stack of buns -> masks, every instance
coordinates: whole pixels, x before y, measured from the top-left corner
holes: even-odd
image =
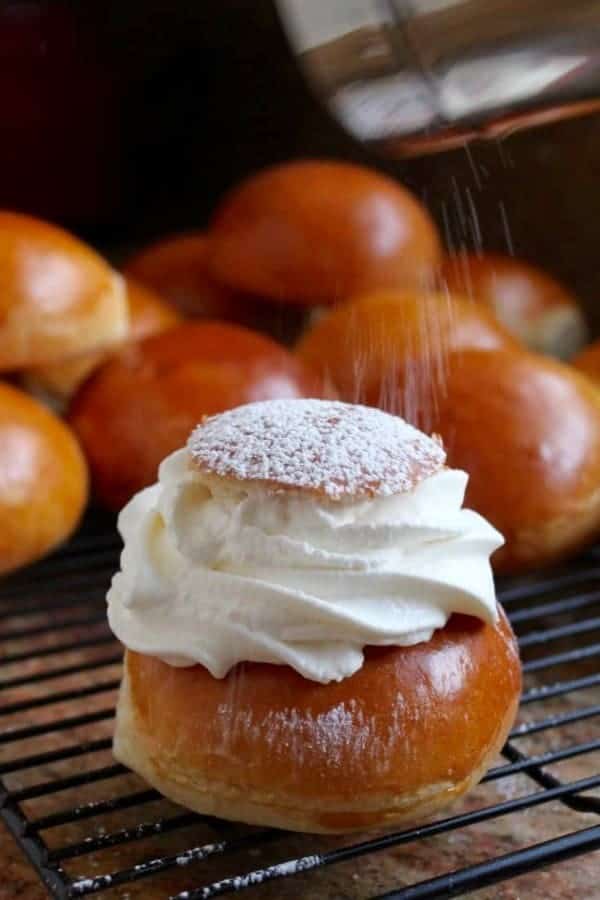
[[[10,377],[38,366],[53,365],[64,359],[103,349],[123,339],[129,326],[124,281],[96,252],[63,230],[18,213],[0,212],[0,250],[1,270],[0,371]],[[88,475],[84,457],[71,430],[35,399],[8,383],[0,383],[0,572],[8,572],[43,555],[68,537],[76,528],[88,498]]]
[[[468,499],[507,534],[506,547],[493,557],[497,570],[526,570],[572,553],[598,534],[594,480],[597,419],[596,390],[589,387],[600,371],[593,348],[577,357],[574,369],[537,355],[538,351],[565,358],[581,348],[588,333],[576,299],[559,282],[530,264],[493,254],[445,253],[435,222],[418,200],[391,178],[350,163],[313,160],[280,164],[248,177],[225,194],[207,227],[191,233],[160,238],[127,260],[121,275],[94,250],[60,228],[20,214],[0,212],[0,255],[3,261],[4,315],[0,328],[0,369],[15,383],[63,414],[83,445],[96,501],[117,510],[137,491],[154,480],[159,463],[203,416],[257,399],[324,395],[381,407],[443,437],[453,461],[472,470]],[[572,428],[585,438],[567,460],[560,450],[560,410],[564,407]],[[528,486],[518,503],[488,485],[507,482]],[[285,350],[273,335],[296,346]]]
[[[501,322],[527,346],[531,349],[564,359],[569,359],[584,346],[589,337],[585,319],[576,298],[559,282],[547,273],[524,261],[498,254],[475,254],[459,253],[446,258],[442,272],[443,280],[449,292],[466,295],[489,307]]]
[[[494,322],[482,306],[457,297],[431,296],[426,299],[397,294],[360,297],[323,317],[306,332],[297,350],[344,399],[371,404],[407,418],[414,424],[442,437],[450,463],[470,473],[467,503],[487,518],[503,533],[506,543],[491,560],[497,572],[514,573],[534,569],[570,556],[600,535],[600,394],[591,381],[573,367],[528,350]]]

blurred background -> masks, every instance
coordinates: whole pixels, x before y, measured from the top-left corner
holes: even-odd
[[[597,265],[597,222],[600,217],[600,193],[596,189],[600,158],[600,116],[593,115],[519,133],[500,141],[472,144],[467,148],[393,163],[376,158],[344,134],[311,93],[288,46],[271,0],[203,0],[86,0],[85,4],[64,0],[4,2],[0,12],[0,107],[2,111],[0,206],[26,211],[60,222],[118,257],[155,236],[204,225],[218,197],[242,176],[275,161],[306,156],[331,156],[366,162],[396,175],[426,202],[451,249],[466,247],[513,253],[541,265],[566,282],[582,299],[593,330],[600,333],[600,272]]]

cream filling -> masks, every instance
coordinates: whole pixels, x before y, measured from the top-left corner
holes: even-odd
[[[447,468],[424,480],[413,491],[393,496],[336,502],[293,491],[267,492],[264,486],[206,477],[191,465],[186,449],[172,454],[161,465],[158,483],[135,496],[120,514],[119,527],[125,543],[119,572],[114,578],[108,596],[110,627],[129,649],[159,657],[173,666],[203,665],[219,679],[240,661],[251,661],[290,665],[306,678],[325,683],[350,676],[362,666],[365,645],[410,645],[426,641],[456,612],[472,615],[491,623],[498,617],[489,555],[503,543],[501,535],[479,515],[462,507],[468,475]]]

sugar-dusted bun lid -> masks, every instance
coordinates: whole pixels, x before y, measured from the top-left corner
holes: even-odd
[[[128,318],[125,291],[122,278],[92,249],[62,229],[26,215],[0,211],[0,371],[16,370],[59,360],[112,344],[125,336]]]
[[[251,403],[207,419],[192,433],[188,445],[193,462],[205,473],[245,482],[258,482],[273,490],[303,490],[337,500],[359,496],[389,495],[405,492],[443,467],[446,455],[440,443],[414,428],[403,420],[374,408],[332,401],[309,399],[290,399]]]

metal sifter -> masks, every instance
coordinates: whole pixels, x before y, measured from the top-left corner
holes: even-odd
[[[277,0],[279,12],[290,42],[311,85],[339,122],[357,139],[394,158],[444,150],[470,140],[502,137],[516,130],[600,109],[600,2],[594,0],[382,0]]]

